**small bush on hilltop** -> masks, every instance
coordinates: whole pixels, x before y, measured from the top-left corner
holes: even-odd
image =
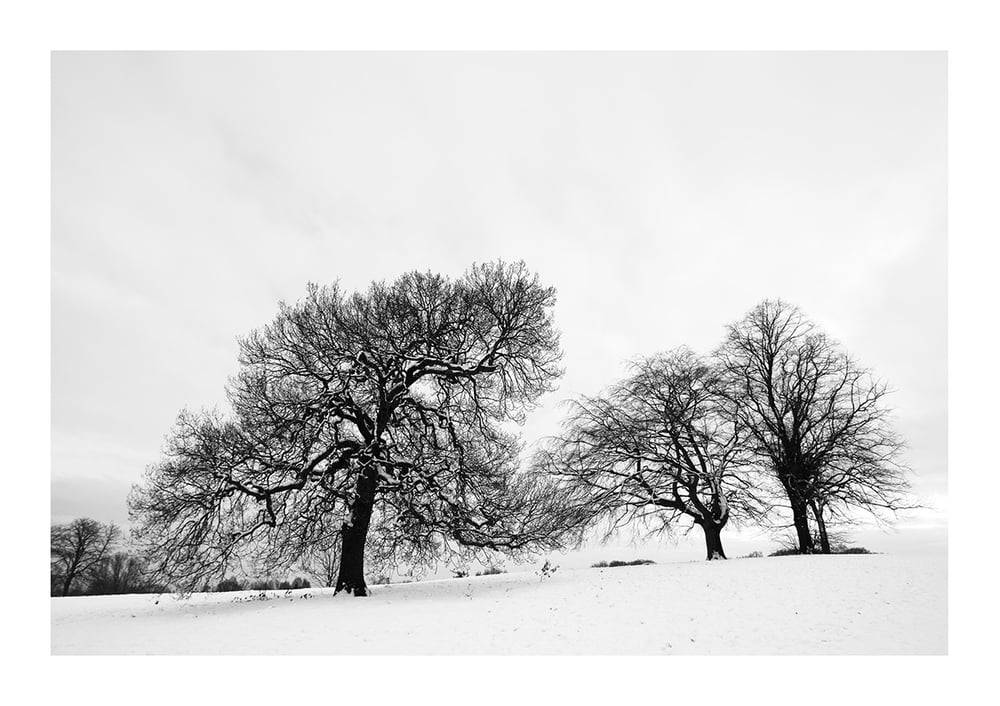
[[[777,550],[767,555],[771,557],[794,556],[800,553],[798,549],[793,547],[785,547]]]
[[[506,573],[506,570],[498,567],[491,566],[479,572],[476,572],[475,576],[483,576],[496,575]]]
[[[844,545],[839,545],[831,547],[831,552],[834,554],[872,554],[873,552],[864,547],[851,547]]]
[[[845,545],[836,545],[831,548],[831,555],[856,554],[872,554],[873,552],[864,547],[849,547]],[[794,548],[783,548],[772,552],[767,556],[771,557],[790,556],[799,555],[800,552]],[[822,554],[812,554],[815,556],[822,556]]]
[[[601,561],[591,565],[592,568],[609,568],[627,566],[631,566],[650,565],[655,564],[655,561],[647,559],[636,559],[638,560],[626,561],[613,560],[612,562]]]

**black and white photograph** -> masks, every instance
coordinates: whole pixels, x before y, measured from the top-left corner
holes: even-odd
[[[948,654],[948,54],[944,51],[339,52],[56,51],[51,54],[51,654],[56,655],[940,655]]]

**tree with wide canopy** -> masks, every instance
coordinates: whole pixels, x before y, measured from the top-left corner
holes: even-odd
[[[365,553],[379,561],[428,562],[451,553],[497,551],[513,553],[560,547],[568,536],[564,497],[538,476],[518,470],[519,439],[512,430],[561,374],[558,336],[551,317],[556,295],[521,263],[476,264],[457,280],[416,271],[351,295],[336,286],[311,286],[303,302],[282,306],[275,321],[240,340],[240,370],[227,389],[233,415],[182,412],[169,439],[164,459],[147,470],[144,484],[134,488],[130,500],[135,538],[148,554],[152,571],[176,586],[193,590],[240,559],[268,568],[292,565],[314,548],[340,541],[340,566],[335,590],[366,596]]]

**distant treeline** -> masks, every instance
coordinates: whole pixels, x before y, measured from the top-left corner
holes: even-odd
[[[149,580],[144,559],[128,551],[115,548],[121,537],[120,529],[115,524],[104,524],[88,518],[81,518],[62,525],[53,525],[51,529],[51,596],[65,596],[166,593],[171,590],[169,586]],[[241,581],[234,577],[227,577],[213,585],[207,582],[203,590],[216,592],[250,590],[287,590],[311,587],[310,580],[298,576],[290,581],[271,578]]]
[[[206,591],[227,592],[249,590],[257,591],[276,590],[293,590],[311,588],[310,581],[302,577],[296,577],[291,581],[277,581],[273,579],[253,580],[248,579],[243,582],[234,577],[226,577],[216,585],[214,589],[206,587]]]

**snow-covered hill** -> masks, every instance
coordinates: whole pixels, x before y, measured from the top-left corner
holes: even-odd
[[[921,556],[862,555],[744,559],[599,569],[558,570],[551,578],[527,572],[373,587],[371,597],[332,596],[330,589],[271,592],[271,600],[239,600],[253,593],[196,594],[185,601],[171,596],[127,596],[52,598],[52,653],[57,654],[844,654],[944,654],[947,650],[947,560],[944,554]]]

